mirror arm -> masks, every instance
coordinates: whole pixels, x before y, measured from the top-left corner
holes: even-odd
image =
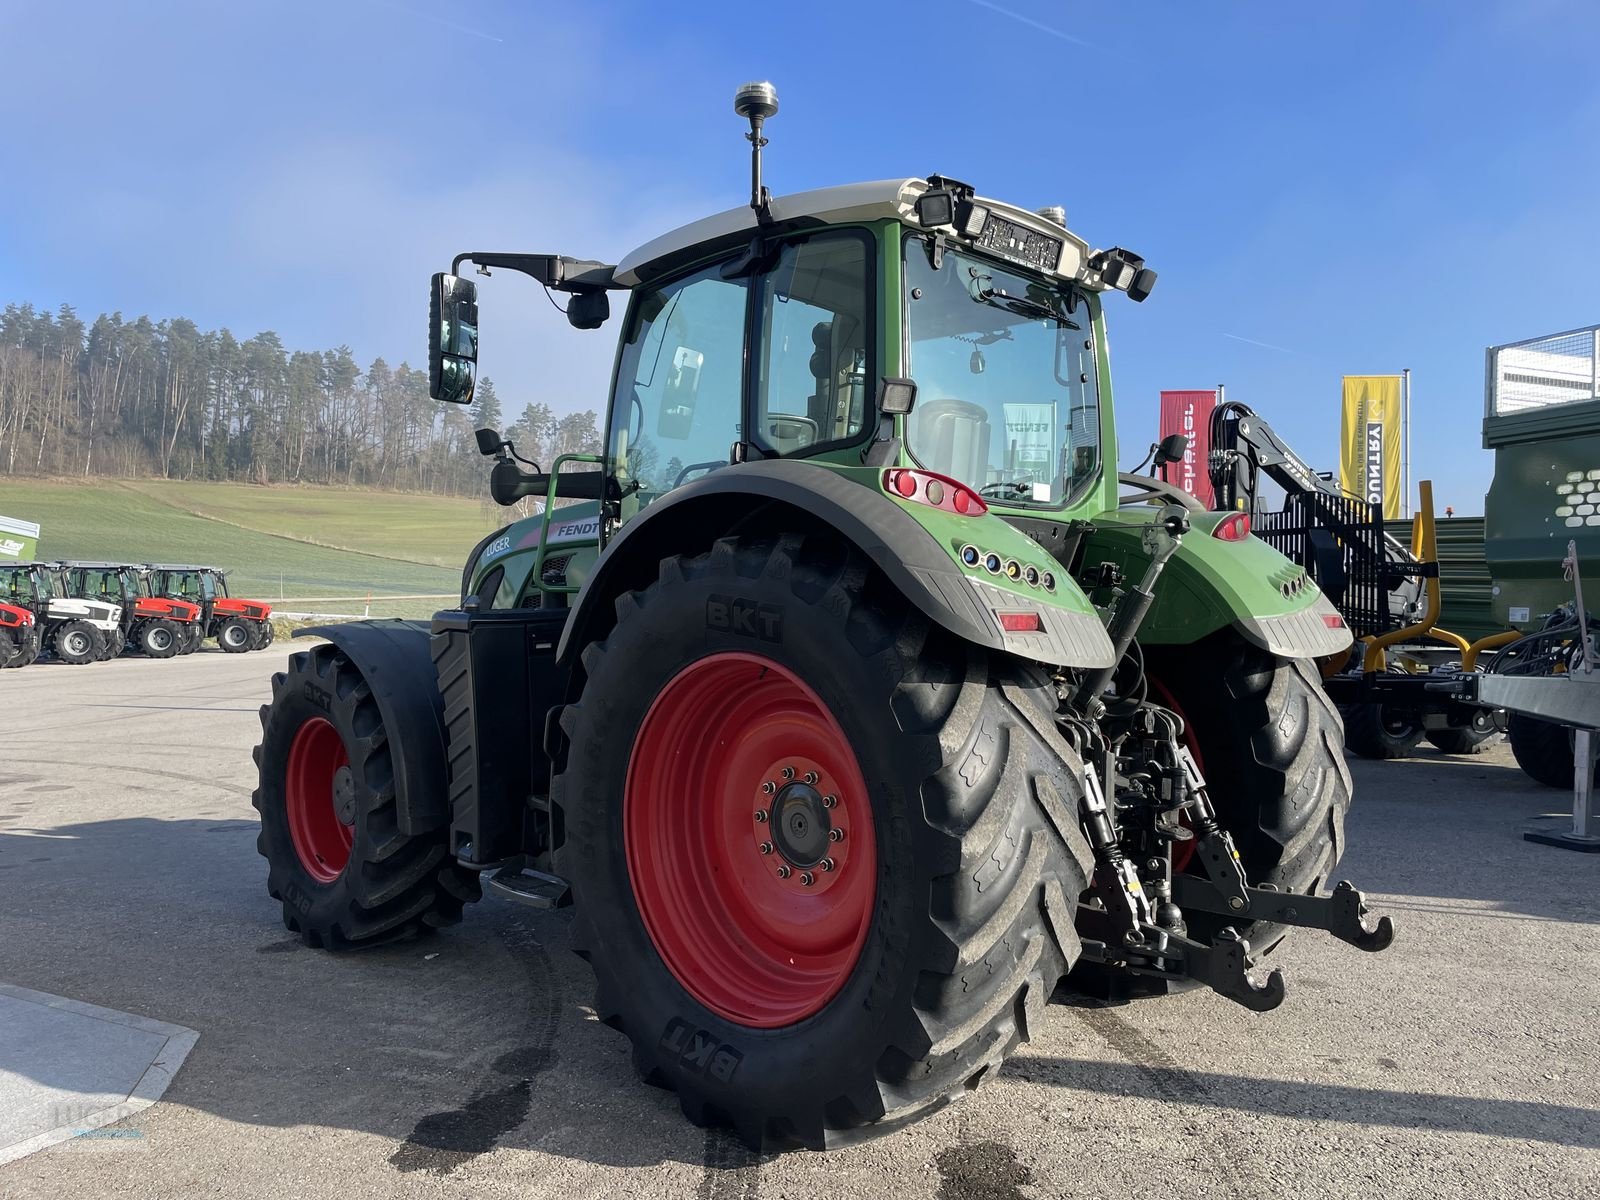
[[[502,252],[464,252],[454,257],[451,274],[459,275],[463,263],[470,261],[480,268],[480,273],[487,273],[487,268],[495,267],[517,271],[529,276],[546,287],[569,292],[609,290],[622,288],[614,280],[615,266],[590,260],[580,260],[564,256]]]

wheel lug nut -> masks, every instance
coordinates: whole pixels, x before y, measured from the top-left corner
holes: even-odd
[[[813,885],[814,881],[814,877],[812,873],[808,871],[802,873],[800,878],[803,885],[808,887]]]
[[[768,819],[768,815],[766,809],[758,809],[754,814],[754,818],[757,823],[765,823]]]
[[[774,846],[769,842],[764,842],[760,844],[759,849],[760,853],[764,855],[769,855],[773,852]]]
[[[795,776],[795,771],[793,767],[785,766],[781,773],[785,781],[792,780]]]
[[[790,868],[785,863],[777,868],[777,874],[780,879],[788,879],[792,873]]]
[[[804,782],[809,785],[815,785],[818,781],[818,776],[816,772],[807,772],[803,778]]]
[[[829,840],[836,843],[844,840],[845,834],[844,830],[840,828],[834,828],[829,831]]]
[[[775,793],[777,789],[777,785],[771,781],[767,781],[762,784],[762,791],[764,794],[771,795]]]
[[[825,872],[832,872],[835,868],[834,860],[830,857],[824,857],[819,864],[820,868]]]
[[[833,809],[838,803],[837,797],[833,795],[827,795],[823,797],[822,804],[825,809]]]

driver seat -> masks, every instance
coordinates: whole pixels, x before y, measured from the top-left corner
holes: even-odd
[[[992,431],[987,410],[979,404],[947,398],[917,405],[910,414],[911,439],[917,461],[927,469],[976,486],[987,479],[990,443]]]

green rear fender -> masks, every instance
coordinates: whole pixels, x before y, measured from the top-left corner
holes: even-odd
[[[1137,636],[1146,645],[1189,644],[1231,626],[1250,642],[1280,656],[1294,658],[1320,657],[1340,651],[1351,645],[1351,635],[1336,610],[1302,568],[1253,535],[1233,542],[1216,539],[1211,533],[1228,513],[1191,513],[1192,529],[1166,566],[1155,588],[1156,598]],[[1087,539],[1083,564],[1090,575],[1099,562],[1114,562],[1132,583],[1140,580],[1150,561],[1142,540],[1143,529],[1159,515],[1155,507],[1135,507],[1095,516],[1096,531]]]
[[[576,599],[559,654],[566,660],[606,634],[614,617],[613,600],[625,590],[646,586],[657,577],[663,557],[704,551],[725,535],[760,536],[828,530],[866,555],[903,597],[937,624],[978,645],[1061,667],[1111,666],[1112,648],[1098,613],[1069,575],[1034,542],[995,515],[959,515],[885,494],[879,487],[880,469],[777,458],[725,467],[653,501],[614,536]],[[1000,572],[962,563],[961,550],[969,544],[1000,558]],[[1007,575],[1005,564],[1015,561],[1016,578]],[[1053,588],[1044,585],[1047,571],[1053,575]]]

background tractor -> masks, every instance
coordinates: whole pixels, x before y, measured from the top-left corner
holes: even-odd
[[[65,561],[56,565],[64,575],[69,593],[74,597],[104,600],[119,606],[121,613],[119,644],[113,650],[114,654],[131,647],[147,657],[160,659],[191,652],[199,646],[199,606],[188,601],[154,597],[138,566],[104,562]]]
[[[39,629],[38,636],[43,647],[64,663],[80,665],[109,658],[114,641],[120,646],[122,610],[118,604],[102,600],[74,598],[69,593],[63,573],[50,564],[39,562],[9,562],[0,565],[0,601],[32,612]]]
[[[40,629],[30,609],[0,602],[0,669],[27,666],[37,659],[40,648]]]
[[[215,567],[177,564],[145,564],[144,575],[153,596],[187,601],[199,607],[200,615],[197,627],[187,634],[195,650],[206,637],[214,638],[224,652],[237,653],[263,649],[273,642],[275,634],[270,620],[271,606],[262,601],[229,597],[225,572]]]
[[[574,906],[573,945],[594,967],[598,1017],[630,1038],[640,1074],[676,1091],[690,1120],[731,1124],[749,1144],[829,1145],[917,1118],[981,1082],[1036,1028],[1062,980],[1109,994],[1203,985],[1255,1011],[1283,1001],[1282,972],[1250,973],[1296,924],[1378,951],[1393,937],[1348,883],[1321,896],[1339,861],[1350,791],[1338,715],[1320,687],[1314,661],[1350,645],[1344,622],[1301,569],[1249,534],[1241,515],[1207,511],[1163,482],[1119,474],[1102,301],[1119,292],[1143,301],[1156,276],[1128,250],[1091,250],[1059,213],[1007,206],[942,175],[834,187],[773,199],[761,182],[763,130],[777,99],[764,83],[738,92],[753,149],[751,203],[666,234],[613,265],[549,255],[470,252],[432,282],[429,374],[436,399],[470,402],[478,343],[477,291],[460,267],[517,271],[566,296],[569,323],[594,330],[625,300],[603,453],[530,464],[493,430],[478,432],[497,502],[543,496],[543,512],[486,538],[468,557],[460,605],[423,624],[389,620],[327,627],[274,678],[257,753],[261,851],[286,924],[312,945],[351,948],[452,924],[487,886],[536,907]]]

